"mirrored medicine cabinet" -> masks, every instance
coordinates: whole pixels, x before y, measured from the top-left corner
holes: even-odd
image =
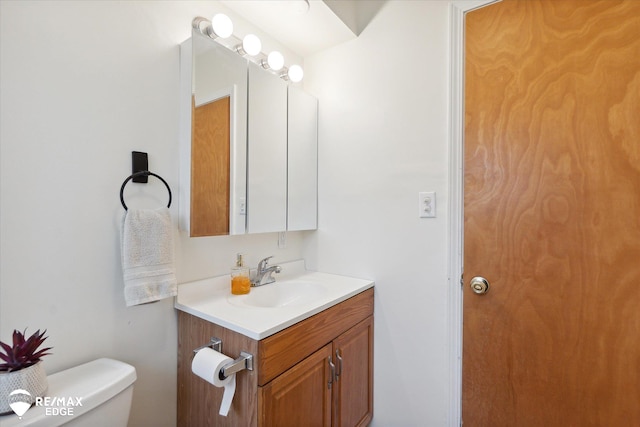
[[[191,38],[181,44],[181,88],[180,195],[180,227],[193,237],[302,230],[311,230],[317,228],[317,99],[270,72],[194,30]]]

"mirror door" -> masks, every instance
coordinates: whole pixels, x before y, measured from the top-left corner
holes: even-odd
[[[181,45],[181,109],[184,114],[181,125],[180,218],[181,228],[187,231],[191,237],[237,234],[244,234],[246,230],[246,143],[247,121],[247,60],[194,30],[191,38]]]
[[[287,230],[291,231],[302,230],[312,230],[317,228],[317,171],[318,167],[317,144],[317,127],[318,105],[317,99],[294,86],[288,86],[288,141],[287,154],[288,158],[287,213]]]
[[[254,63],[249,63],[248,137],[247,214],[247,232],[254,233],[285,231],[287,218],[287,83],[276,75],[269,73]]]

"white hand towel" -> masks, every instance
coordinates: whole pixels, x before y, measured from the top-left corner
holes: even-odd
[[[121,231],[122,255],[122,262],[124,281],[124,290],[126,305],[131,306],[156,301],[160,299],[177,295],[177,281],[175,275],[173,247],[173,229],[169,209],[165,208],[153,210],[138,210],[130,208],[125,214]]]

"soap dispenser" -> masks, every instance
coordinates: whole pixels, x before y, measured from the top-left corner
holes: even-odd
[[[243,254],[237,253],[236,265],[231,269],[231,294],[238,295],[249,294],[251,285],[250,278],[250,272],[249,268],[244,265]]]

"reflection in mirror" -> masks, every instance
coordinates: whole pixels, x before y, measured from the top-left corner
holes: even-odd
[[[191,204],[190,233],[192,237],[219,235],[229,234],[230,165],[230,114],[231,94],[224,94],[220,97],[212,100],[198,101],[193,96],[192,121],[191,178]]]
[[[182,112],[189,111],[190,120],[188,124],[185,116],[182,124],[180,209],[181,228],[188,231],[191,237],[245,233],[246,163],[247,60],[230,51],[194,29],[191,39],[181,44],[181,72],[183,92],[191,94],[190,99],[182,99]],[[191,106],[184,106],[187,101]]]

